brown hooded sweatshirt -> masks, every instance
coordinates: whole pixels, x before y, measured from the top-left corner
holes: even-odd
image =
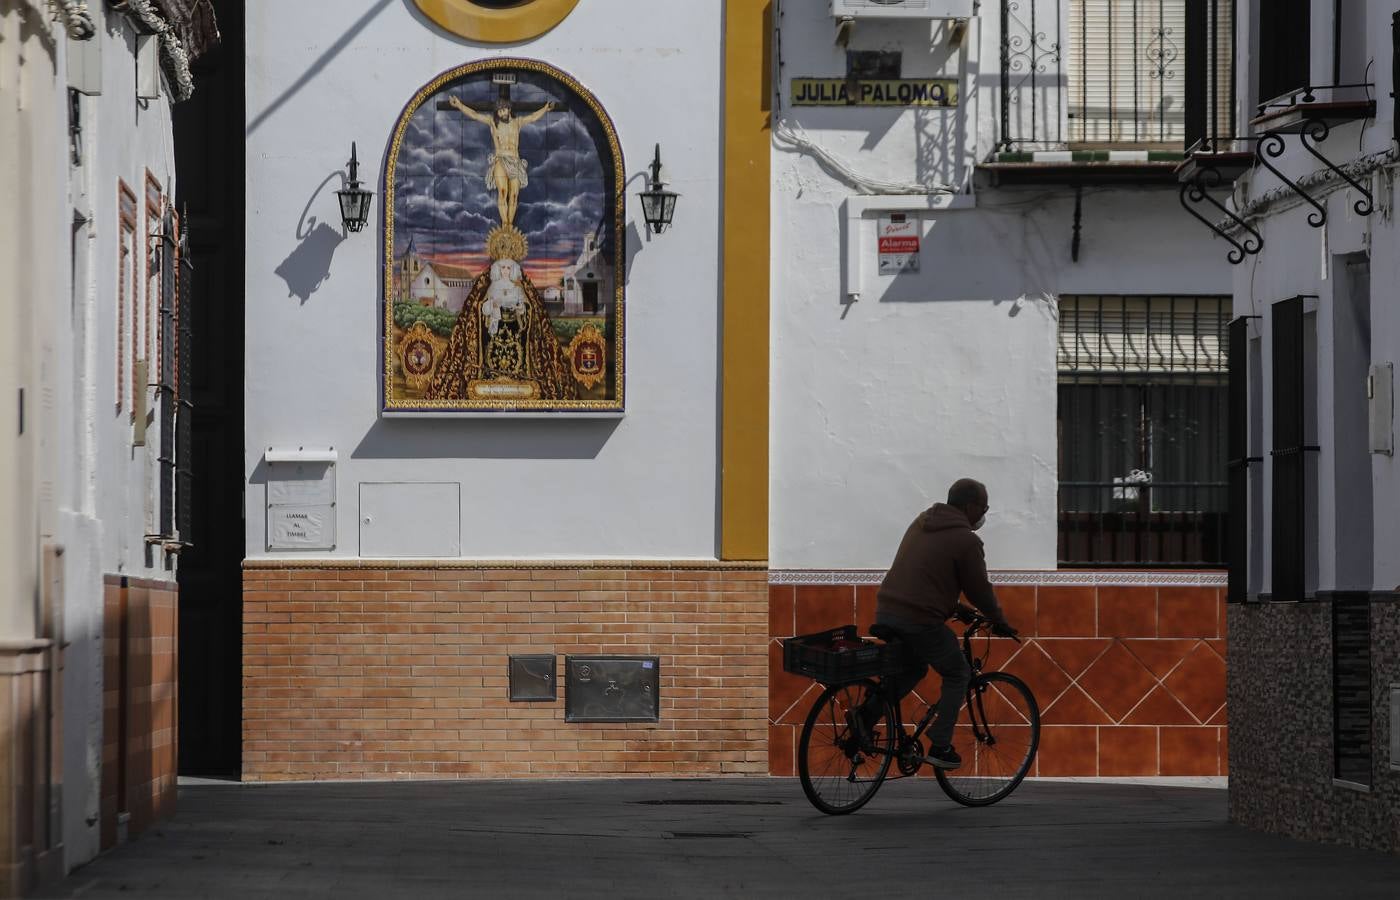
[[[959,509],[938,503],[918,516],[907,530],[877,595],[877,622],[894,625],[935,625],[945,623],[951,616],[962,593],[971,603],[995,622],[1003,623],[1005,619],[987,575],[983,543],[973,531],[966,514]]]

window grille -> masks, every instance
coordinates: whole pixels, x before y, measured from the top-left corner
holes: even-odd
[[[1058,351],[1059,560],[1066,565],[1161,565],[1218,566],[1225,562],[1225,517],[1228,495],[1225,477],[1228,382],[1228,297],[1081,296],[1061,298]]]
[[[160,444],[159,529],[161,537],[169,539],[174,537],[176,438],[175,429],[177,400],[175,386],[175,311],[178,282],[175,271],[178,251],[175,236],[177,226],[173,212],[168,206],[162,219],[160,257],[161,276],[158,314],[160,337],[158,343],[159,362],[158,377],[160,404]]]
[[[1335,594],[1332,602],[1333,696],[1334,731],[1333,735],[1334,777],[1353,784],[1370,786],[1372,779],[1372,708],[1370,596],[1364,592]]]
[[[188,239],[188,223],[184,223],[185,232],[178,249],[179,271],[175,313],[175,394],[177,402],[176,417],[175,466],[175,525],[180,542],[187,544],[194,543],[193,514],[193,450],[194,386],[191,376],[194,347],[192,343],[194,270]]]

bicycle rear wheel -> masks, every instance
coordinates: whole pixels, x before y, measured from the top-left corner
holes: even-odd
[[[941,787],[951,799],[966,806],[987,806],[1005,798],[1019,785],[1029,770],[1038,747],[1040,716],[1037,703],[1029,688],[1016,677],[999,671],[978,676],[969,687],[966,711],[969,725],[958,727],[955,745],[963,757],[961,769],[946,771],[938,768],[935,775]]]
[[[846,684],[829,686],[820,696],[807,716],[798,746],[798,770],[804,793],[818,810],[833,815],[852,813],[870,800],[884,779],[891,763],[895,741],[893,709],[874,681],[867,680]],[[855,725],[856,711],[868,702],[880,715],[868,733],[858,733]]]

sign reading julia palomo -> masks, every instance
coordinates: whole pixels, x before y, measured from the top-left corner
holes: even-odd
[[[810,78],[793,78],[791,84],[791,103],[795,106],[851,106],[948,107],[957,106],[957,80],[951,79],[878,79]]]
[[[615,129],[595,97],[562,71],[536,60],[500,58],[467,64],[444,73],[418,91],[403,112],[393,134],[385,174],[383,252],[383,408],[385,412],[561,413],[620,412],[624,407],[623,162]]]

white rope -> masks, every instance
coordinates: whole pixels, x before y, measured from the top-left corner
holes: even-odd
[[[194,88],[188,53],[179,38],[175,35],[172,25],[154,9],[149,0],[126,0],[128,10],[148,29],[157,34],[174,83],[175,102],[184,101],[192,95]]]
[[[55,18],[63,23],[67,35],[71,40],[83,41],[91,39],[96,33],[96,28],[86,3],[81,0],[49,0],[49,5]]]
[[[861,174],[851,165],[810,138],[801,126],[779,117],[773,129],[773,135],[779,143],[797,151],[804,152],[812,156],[829,172],[861,193],[871,195],[903,195],[945,193],[957,193],[957,187],[941,183],[927,184],[915,182],[897,182],[874,178]]]

